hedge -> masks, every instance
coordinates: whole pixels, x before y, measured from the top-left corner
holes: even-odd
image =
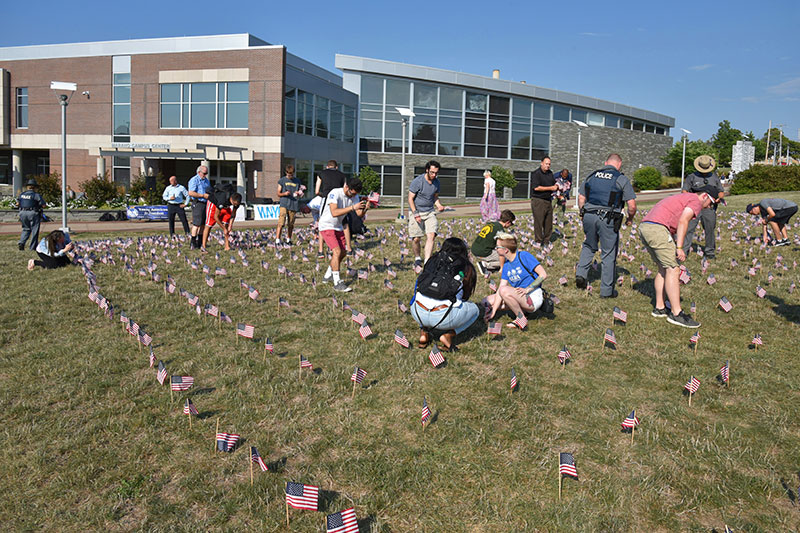
[[[636,170],[634,173],[633,185],[635,190],[639,191],[644,190],[656,190],[661,186],[662,180],[661,174],[655,167],[644,167]]]
[[[755,165],[749,169],[738,174],[731,187],[730,194],[734,195],[769,192],[789,191],[800,190],[800,166],[777,166]]]

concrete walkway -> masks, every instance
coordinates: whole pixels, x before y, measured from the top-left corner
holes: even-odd
[[[168,232],[168,222],[124,221],[94,222],[72,221],[68,219],[72,236],[92,232],[103,233],[122,232],[126,233],[135,232],[141,232],[164,233]],[[480,216],[480,208],[479,203],[455,206],[454,211],[448,211],[438,215],[443,218],[447,218],[471,216]],[[398,208],[386,208],[368,212],[368,222],[370,224],[395,220],[398,214]],[[519,216],[530,215],[530,200],[516,200],[500,202],[501,209],[511,209]],[[657,201],[669,195],[677,193],[679,189],[656,191],[644,191],[637,194],[637,202]],[[260,221],[249,220],[236,223],[235,229],[268,228],[277,227],[277,221]],[[22,227],[17,223],[1,223],[0,228],[0,235],[19,235]],[[40,230],[40,237],[62,226],[58,220],[52,222],[42,223]],[[311,215],[304,216],[298,216],[297,223],[299,227],[311,224],[312,220]],[[176,220],[176,230],[181,231],[180,222]],[[570,204],[574,212],[574,197]]]

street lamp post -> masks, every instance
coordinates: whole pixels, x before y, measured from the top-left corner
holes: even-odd
[[[578,126],[577,158],[577,166],[575,180],[575,188],[576,192],[575,197],[575,208],[578,209],[578,194],[580,182],[580,173],[581,151],[581,136],[582,128],[588,127],[587,123],[577,120],[572,120],[572,122]]]
[[[683,150],[682,154],[681,177],[681,189],[683,189],[685,172],[685,166],[686,148],[687,136],[692,133],[692,132],[681,127],[681,131],[683,132]]]
[[[405,165],[406,143],[406,136],[407,126],[410,118],[416,116],[410,108],[396,107],[396,111],[402,116],[402,132],[401,165],[401,180],[400,203],[400,209],[398,217],[400,220],[404,219],[404,206],[405,184]]]
[[[50,89],[55,92],[61,106],[62,142],[61,160],[62,174],[62,224],[61,231],[69,232],[69,228],[67,222],[67,201],[66,188],[67,178],[66,155],[67,148],[66,123],[66,112],[69,101],[74,93],[77,89],[77,84],[72,82],[65,82],[51,81]]]

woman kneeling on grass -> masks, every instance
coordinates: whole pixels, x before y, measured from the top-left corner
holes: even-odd
[[[421,327],[419,347],[425,348],[431,341],[431,331],[445,331],[439,338],[442,348],[449,352],[455,348],[455,337],[475,322],[479,315],[478,306],[474,303],[467,301],[474,291],[476,280],[476,272],[468,257],[468,247],[460,238],[451,237],[444,241],[439,252],[432,255],[425,265],[416,282],[414,299],[411,308],[411,315]]]
[[[36,249],[41,260],[30,259],[28,263],[28,270],[33,270],[35,266],[40,266],[46,269],[53,269],[67,266],[71,262],[71,258],[68,254],[74,246],[70,239],[68,234],[60,230],[55,230],[42,239]]]
[[[524,313],[533,313],[541,307],[544,299],[541,284],[547,277],[545,270],[536,258],[530,253],[517,250],[517,240],[513,235],[506,233],[498,233],[496,247],[499,256],[506,258],[502,270],[501,281],[496,293],[487,297],[487,303],[491,310],[487,318],[493,319],[498,311],[508,310],[515,316],[515,320],[506,326],[523,329],[527,321]]]

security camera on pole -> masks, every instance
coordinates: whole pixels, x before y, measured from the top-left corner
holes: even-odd
[[[69,228],[67,224],[67,199],[66,188],[67,178],[66,155],[67,148],[66,127],[66,110],[72,96],[77,89],[77,84],[72,82],[67,82],[51,81],[50,87],[55,93],[61,105],[62,139],[61,164],[62,170],[62,224],[61,231],[69,233]]]

